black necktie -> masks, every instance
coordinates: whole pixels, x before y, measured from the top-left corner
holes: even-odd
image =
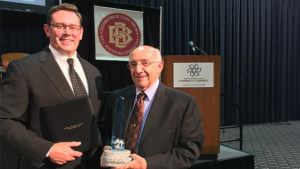
[[[67,59],[67,61],[69,65],[69,73],[75,96],[86,96],[87,94],[87,93],[83,84],[79,76],[74,69],[73,60],[74,59],[71,58]]]

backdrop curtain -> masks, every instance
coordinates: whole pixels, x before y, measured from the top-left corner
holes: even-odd
[[[300,70],[297,66],[300,62],[299,56],[300,52],[299,48],[300,44],[300,1],[296,0],[193,0],[186,1],[182,0],[160,0],[144,1],[116,0],[113,2],[132,4],[140,6],[148,6],[157,7],[162,6],[163,10],[163,45],[162,53],[165,55],[181,55],[190,54],[188,46],[188,42],[192,40],[202,49],[211,55],[220,54],[222,59],[221,78],[221,90],[225,97],[222,97],[221,104],[221,125],[227,125],[234,124],[238,122],[237,110],[232,102],[237,104],[242,109],[242,123],[247,124],[273,122],[277,122],[300,119],[300,91],[299,87],[300,83]]]
[[[82,2],[69,1],[79,3],[86,21],[84,39],[79,49],[80,54],[98,67],[104,73],[105,89],[109,91],[123,87],[132,83],[125,63],[114,63],[94,60],[93,22],[90,10],[94,3],[107,2],[121,6],[132,5],[142,7],[158,8],[161,6],[163,10],[162,37],[162,55],[181,55],[192,54],[188,46],[188,42],[192,41],[207,53],[213,55],[221,55],[221,90],[224,95],[221,100],[221,125],[228,125],[238,123],[237,111],[232,102],[236,103],[242,109],[242,123],[247,124],[300,120],[300,69],[296,66],[300,65],[300,0],[294,0],[105,0],[89,0]],[[41,26],[33,28],[26,23],[18,25],[24,29],[11,29],[4,25],[8,22],[17,22],[12,19],[3,18],[1,12],[1,35],[0,54],[13,50],[27,52],[38,50],[48,42],[43,37],[36,38],[35,35],[40,35]],[[28,32],[33,31],[32,40],[26,39],[23,31]],[[155,43],[150,37],[148,44]],[[150,28],[154,23],[149,23]]]

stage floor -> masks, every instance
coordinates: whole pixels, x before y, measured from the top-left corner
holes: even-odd
[[[217,157],[216,159],[201,159],[197,160],[194,165],[189,169],[204,169],[202,168],[209,169],[221,169],[219,168],[226,169],[254,169],[254,155],[235,149],[221,145],[220,148],[220,152]]]
[[[243,151],[253,155],[256,157],[254,159],[255,169],[299,169],[300,167],[300,121],[288,121],[290,122],[273,123],[254,125],[248,125],[243,127]],[[220,131],[221,135],[221,140],[236,139],[239,134],[239,129],[227,129]],[[222,145],[238,149],[239,147],[239,142],[230,142],[226,143],[222,143]]]

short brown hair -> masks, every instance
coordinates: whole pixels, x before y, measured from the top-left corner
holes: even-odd
[[[48,13],[47,18],[47,24],[50,25],[52,20],[52,14],[57,11],[64,10],[73,12],[79,17],[80,21],[80,25],[82,25],[83,20],[81,15],[78,10],[78,9],[75,5],[67,3],[63,3],[63,4],[51,7]]]

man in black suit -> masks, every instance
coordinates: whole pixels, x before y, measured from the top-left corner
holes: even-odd
[[[146,99],[144,99],[144,109],[143,122],[139,134],[137,145],[133,151],[137,153],[132,154],[133,161],[125,165],[116,167],[118,169],[130,168],[137,169],[181,169],[191,167],[194,161],[199,158],[204,136],[202,122],[200,114],[196,100],[192,96],[174,89],[167,87],[159,81],[159,77],[164,65],[159,50],[150,46],[140,46],[131,53],[129,60],[129,66],[132,79],[135,85],[118,90],[112,93],[107,102],[106,112],[104,117],[103,132],[104,138],[111,138],[111,115],[113,104],[117,98],[121,96],[129,100],[130,105],[134,105],[138,94],[142,92],[146,93]],[[124,120],[128,125],[131,118],[132,111]],[[107,145],[111,142],[105,141]],[[130,129],[126,129],[126,133]]]
[[[76,51],[83,34],[82,19],[81,14],[78,12],[77,7],[71,4],[63,4],[51,8],[48,14],[47,22],[44,26],[44,30],[46,34],[50,39],[50,45],[40,52],[30,55],[22,59],[11,62],[6,71],[6,76],[1,85],[0,90],[0,132],[3,143],[19,155],[18,164],[18,168],[23,169],[48,168],[63,168],[90,169],[100,165],[97,163],[89,163],[95,151],[83,152],[75,151],[73,147],[80,146],[81,142],[60,142],[56,143],[43,138],[44,133],[41,129],[40,118],[40,108],[73,99],[76,93],[69,76],[69,65],[66,60],[72,57],[75,70],[80,78],[86,93],[90,98],[93,109],[98,117],[101,104],[100,98],[101,88],[101,75],[97,68],[92,65],[78,55]],[[17,161],[11,161],[12,164]]]

